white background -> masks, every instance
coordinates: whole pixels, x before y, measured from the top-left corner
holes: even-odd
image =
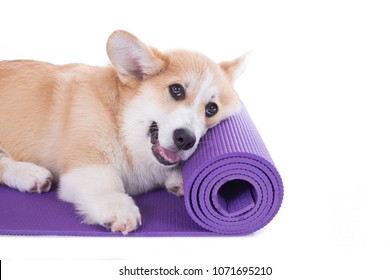
[[[105,51],[106,38],[116,29],[127,29],[148,44],[164,49],[181,47],[201,51],[217,61],[234,58],[249,50],[254,52],[246,72],[236,84],[236,88],[245,102],[275,161],[284,181],[285,198],[280,212],[266,228],[252,235],[237,238],[116,238],[0,237],[0,258],[7,261],[2,267],[4,279],[89,279],[119,279],[118,270],[122,265],[151,267],[170,266],[211,268],[215,266],[272,266],[274,275],[263,279],[390,279],[388,267],[390,243],[389,214],[390,100],[390,10],[387,1],[174,1],[26,1],[0,1],[0,59],[34,59],[57,63],[80,62],[103,66],[108,63]],[[215,276],[198,279],[222,279]],[[242,279],[234,276],[223,279]]]

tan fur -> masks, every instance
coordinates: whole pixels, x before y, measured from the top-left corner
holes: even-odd
[[[104,143],[98,143],[97,139],[102,142],[111,141],[117,132],[115,112],[118,112],[120,103],[116,75],[112,68],[102,68],[80,65],[55,66],[47,63],[28,61],[0,62],[0,121],[1,125],[0,134],[0,147],[15,160],[20,161],[32,162],[47,168],[57,175],[76,165],[98,163],[105,163],[104,149],[96,149],[104,146]]]

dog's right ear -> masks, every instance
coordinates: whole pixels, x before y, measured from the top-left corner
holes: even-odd
[[[164,67],[164,64],[160,52],[155,49],[151,48],[146,45],[133,35],[125,31],[119,30],[113,32],[108,39],[107,46],[107,53],[122,82],[125,83],[131,75],[135,76],[138,80],[143,80],[146,76],[150,76],[160,73]]]

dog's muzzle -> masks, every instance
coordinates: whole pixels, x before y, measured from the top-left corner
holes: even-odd
[[[161,164],[169,166],[170,165],[176,165],[182,160],[178,152],[181,150],[188,150],[194,146],[196,141],[195,137],[192,133],[185,129],[176,129],[173,134],[173,141],[176,146],[177,150],[172,150],[164,148],[160,143],[158,138],[159,134],[158,135],[159,130],[156,122],[153,122],[150,127],[148,134],[150,135],[150,139],[152,146],[152,152],[155,157]]]

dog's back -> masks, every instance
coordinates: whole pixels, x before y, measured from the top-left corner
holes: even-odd
[[[44,139],[48,132],[49,125],[48,112],[52,109],[53,105],[55,86],[55,66],[47,63],[28,61],[5,61],[0,63],[0,122],[1,126],[0,133],[0,146],[16,160],[28,161],[35,160],[41,149],[42,142],[35,139]]]
[[[104,115],[115,107],[116,96],[114,91],[110,90],[111,96],[107,96],[107,92],[100,94],[101,89],[99,85],[110,86],[115,82],[113,69],[74,64],[59,66],[43,62],[23,60],[0,62],[0,148],[17,161],[33,162],[50,170],[56,174],[62,172],[65,167],[63,161],[67,148],[77,152],[80,142],[76,143],[78,138],[79,140],[91,137],[91,130],[97,129],[95,123],[109,122],[111,117]],[[78,136],[68,137],[69,129],[75,128],[75,124],[82,126],[83,134]],[[64,138],[69,141],[63,142]],[[61,163],[56,161],[62,159]]]

